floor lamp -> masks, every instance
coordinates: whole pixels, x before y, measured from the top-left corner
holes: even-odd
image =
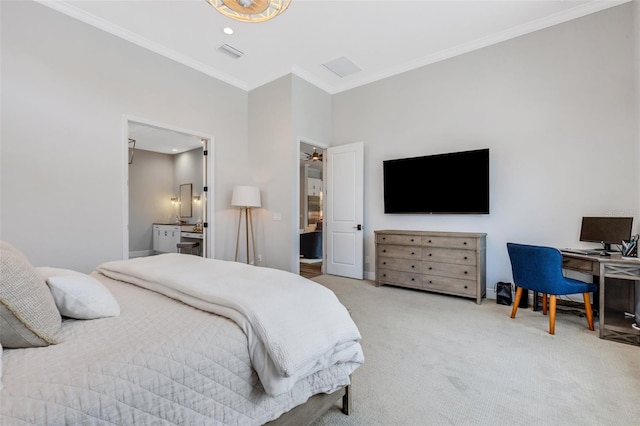
[[[242,212],[245,211],[245,232],[246,236],[245,240],[246,248],[246,263],[250,264],[249,249],[249,232],[251,232],[251,238],[254,262],[255,262],[255,240],[253,228],[251,209],[254,207],[261,207],[260,189],[258,187],[250,186],[236,186],[233,191],[232,200],[231,204],[236,207],[240,207],[238,227],[236,243],[235,258],[236,262],[238,259],[238,255],[240,231],[242,220]]]

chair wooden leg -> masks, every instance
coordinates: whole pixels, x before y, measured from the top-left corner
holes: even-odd
[[[553,335],[555,334],[555,330],[556,308],[556,295],[550,295],[549,300],[549,334]]]
[[[543,293],[542,298],[542,311],[543,315],[547,315],[548,299],[548,295],[545,293]]]
[[[589,330],[594,331],[594,327],[593,314],[590,299],[590,294],[588,293],[583,293],[583,296],[585,308],[585,312],[588,324]]]
[[[515,295],[515,299],[512,307],[511,318],[515,318],[519,303],[522,296],[523,291],[523,287],[517,287],[516,293]]]

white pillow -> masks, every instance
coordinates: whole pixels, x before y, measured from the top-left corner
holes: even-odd
[[[57,307],[62,315],[70,318],[81,319],[93,319],[118,316],[120,312],[119,304],[104,285],[93,277],[83,273],[71,270],[46,267],[38,267],[38,272],[45,278]]]

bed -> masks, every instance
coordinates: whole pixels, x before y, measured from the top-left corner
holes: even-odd
[[[148,258],[104,263],[89,275],[51,268],[34,268],[62,312],[63,306],[56,297],[54,288],[59,282],[75,284],[89,280],[99,283],[113,299],[109,316],[92,319],[74,319],[61,314],[59,328],[41,346],[7,349],[5,343],[6,322],[1,332],[3,339],[0,402],[0,424],[131,424],[306,425],[341,398],[344,412],[349,412],[350,376],[364,361],[357,328],[333,293],[316,283],[286,272],[181,254],[166,254]],[[5,244],[2,248],[2,287],[9,285],[6,262],[12,255]],[[6,290],[0,287],[0,308],[8,304]],[[307,290],[317,292],[310,302],[303,296]],[[294,303],[299,306],[284,314],[282,307]],[[321,318],[316,315],[325,310],[331,318]],[[241,295],[246,292],[253,294],[247,301]],[[224,290],[225,282],[233,285],[231,290]],[[276,315],[268,314],[276,303]],[[253,290],[255,285],[263,286],[264,290]],[[283,294],[274,289],[284,285]],[[298,287],[308,288],[297,295]],[[331,349],[327,344],[337,337]],[[288,343],[286,333],[295,341]],[[317,328],[319,335],[309,336]],[[328,306],[318,297],[328,299]],[[209,277],[206,286],[200,284]]]

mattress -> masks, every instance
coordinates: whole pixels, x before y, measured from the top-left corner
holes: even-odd
[[[267,396],[251,364],[246,336],[234,321],[197,309],[157,293],[93,273],[105,285],[120,303],[121,314],[117,317],[89,320],[64,320],[59,335],[62,343],[46,347],[3,350],[3,388],[0,392],[0,424],[28,424],[58,425],[67,424],[110,424],[127,425],[164,424],[259,425],[278,417],[317,393],[330,392],[349,383],[349,375],[360,364],[348,363],[337,364],[298,381],[290,392],[276,396]]]

